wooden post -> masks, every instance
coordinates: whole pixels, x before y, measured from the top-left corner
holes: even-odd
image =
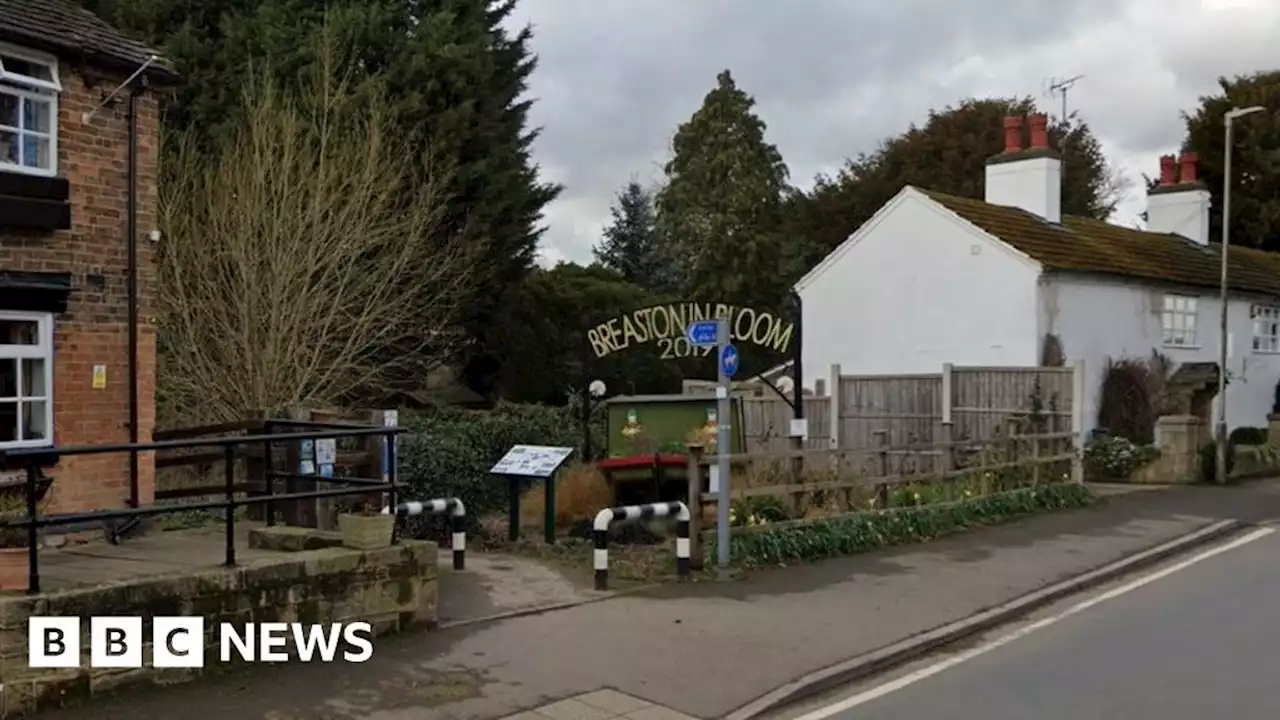
[[[1085,441],[1084,435],[1085,385],[1085,365],[1083,360],[1077,360],[1073,367],[1072,398],[1072,438],[1073,448],[1072,471],[1072,481],[1078,484],[1084,483],[1083,452]]]
[[[286,525],[315,528],[314,503],[303,500],[285,501],[282,508]],[[303,460],[312,461],[313,471],[318,475],[319,469],[315,465],[314,441],[312,445],[312,451],[309,457],[303,457],[301,453],[301,441],[295,441],[288,444],[288,459],[284,472],[300,475],[300,465]],[[284,493],[312,491],[316,489],[316,480],[301,480],[289,477],[284,484]],[[310,410],[302,408],[290,408],[288,418],[294,420],[310,420],[312,416]],[[290,427],[288,432],[299,432],[302,428],[297,426]]]
[[[1033,432],[1031,437],[1032,463],[1032,487],[1039,487],[1041,480],[1041,465],[1040,461],[1041,449],[1041,437]]]
[[[386,470],[383,463],[383,444],[384,436],[373,435],[364,438],[363,451],[365,461],[359,471],[353,473],[355,477],[365,478],[382,481]],[[384,423],[384,410],[371,410],[362,414],[359,421],[372,427],[382,427]],[[380,492],[358,497],[360,501],[386,506],[386,493]],[[443,521],[446,529],[449,529],[447,516]],[[443,532],[441,533],[451,538],[451,533]]]
[[[939,426],[939,445],[941,446],[940,465],[937,472],[944,473],[948,473],[956,469],[956,460],[953,442],[954,432],[954,423],[949,421],[942,421]]]
[[[687,505],[690,512],[689,537],[691,542],[690,553],[690,569],[701,570],[704,564],[704,554],[701,529],[703,510],[702,496],[703,492],[703,481],[701,469],[705,447],[699,443],[691,443],[687,445],[688,454],[687,469],[688,490]]]
[[[261,442],[237,446],[237,451],[243,455],[245,466],[245,476],[250,487],[247,497],[258,497],[266,494],[267,480],[265,473],[265,461]],[[249,419],[250,423],[246,430],[246,435],[255,435],[266,434],[265,412],[254,412]],[[247,506],[246,511],[248,519],[255,521],[264,521],[266,517],[266,505],[259,503]]]
[[[839,449],[841,445],[840,437],[841,433],[841,410],[842,400],[841,365],[833,364],[830,369],[830,387],[828,412],[829,416],[829,447],[834,450]]]
[[[941,419],[943,423],[949,423],[953,422],[953,367],[952,363],[944,363],[942,368],[941,379]]]
[[[881,448],[878,453],[879,463],[879,478],[884,479],[889,477],[889,454],[887,448],[889,444],[889,430],[876,430],[872,433],[876,440],[876,445]],[[889,497],[888,486],[884,481],[875,485],[877,507],[884,508],[888,506]]]

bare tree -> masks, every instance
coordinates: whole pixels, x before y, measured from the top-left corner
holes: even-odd
[[[244,96],[242,120],[227,139],[209,150],[179,139],[165,166],[159,216],[165,240],[160,249],[158,291],[160,411],[167,421],[221,422],[299,404],[331,404],[408,377],[420,377],[455,351],[461,340],[454,323],[459,303],[476,276],[476,252],[442,227],[444,171],[407,152],[393,132],[386,97],[368,80],[356,84],[334,72],[334,63],[321,61],[315,69],[314,80],[301,91],[288,91],[265,75],[251,82]]]

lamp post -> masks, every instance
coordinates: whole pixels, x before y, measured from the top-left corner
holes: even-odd
[[[1233,108],[1224,114],[1223,209],[1221,223],[1220,335],[1220,340],[1216,442],[1216,457],[1215,480],[1219,485],[1227,482],[1227,459],[1226,380],[1228,352],[1228,257],[1230,234],[1230,204],[1232,184],[1232,173],[1233,123],[1235,119],[1264,110],[1260,105],[1244,108]]]

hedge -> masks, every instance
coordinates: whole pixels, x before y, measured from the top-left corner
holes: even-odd
[[[1083,507],[1092,503],[1096,496],[1086,487],[1079,484],[1058,484],[998,493],[963,501],[862,513],[829,520],[790,524],[776,528],[763,527],[734,536],[731,541],[731,561],[736,566],[747,568],[789,564],[857,553],[873,549],[926,540],[976,527],[998,524],[1026,515],[1060,509]],[[708,547],[710,557],[715,557],[715,547]]]
[[[528,444],[572,447],[581,451],[581,420],[576,405],[552,406],[501,404],[492,411],[472,411],[445,409],[407,415],[403,424],[407,430],[398,441],[398,465],[400,480],[407,485],[405,500],[453,497],[461,499],[467,509],[469,531],[478,531],[478,520],[488,515],[505,512],[507,505],[507,487],[504,481],[487,473],[493,464],[515,444]],[[603,432],[598,427],[592,446],[599,451],[603,441]],[[423,526],[417,522],[409,527],[410,534],[418,534]]]

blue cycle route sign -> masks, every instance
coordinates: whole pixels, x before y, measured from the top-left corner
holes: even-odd
[[[735,375],[739,367],[739,353],[736,346],[730,344],[725,346],[722,351],[720,359],[722,372],[726,377],[731,378]]]
[[[717,341],[718,329],[716,320],[703,320],[691,323],[687,328],[686,332],[686,336],[691,345],[698,347],[710,347],[715,345]]]

